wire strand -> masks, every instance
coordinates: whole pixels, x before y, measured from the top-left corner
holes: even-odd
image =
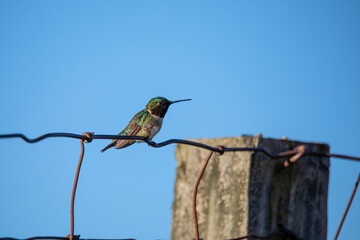
[[[17,133],[19,134],[0,134],[0,138],[21,138],[25,141],[29,143],[34,143],[38,142],[47,138],[60,137],[72,138],[85,140],[86,142],[90,142],[94,139],[117,139],[134,140],[138,140],[146,142],[150,147],[158,148],[166,146],[172,144],[183,144],[198,147],[222,154],[224,152],[247,151],[260,152],[264,154],[270,158],[274,159],[292,156],[298,152],[292,150],[285,153],[272,154],[262,148],[247,148],[225,147],[221,150],[208,145],[193,141],[186,140],[180,139],[171,139],[158,143],[155,142],[145,137],[137,136],[131,136],[109,135],[92,135],[92,138],[82,135],[70,133],[48,133],[33,139],[28,138],[23,134]],[[351,160],[360,161],[360,157],[349,156],[347,155],[333,154],[325,152],[307,151],[304,155],[310,155],[324,157],[332,157]]]

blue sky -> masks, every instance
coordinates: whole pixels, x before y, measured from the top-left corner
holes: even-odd
[[[0,106],[2,114],[0,120],[0,133],[23,133],[32,138],[50,132],[63,132],[82,133],[89,130],[99,134],[116,134],[124,128],[133,115],[143,108],[151,97],[160,96],[174,99],[193,98],[192,102],[180,103],[170,108],[160,133],[153,139],[157,142],[172,138],[210,138],[262,133],[265,137],[280,138],[286,135],[289,139],[328,143],[333,153],[360,156],[360,66],[360,4],[356,1],[186,1],[179,2],[155,1],[0,1]],[[145,144],[138,144],[123,150],[99,153],[109,141],[99,140],[86,145],[86,152],[77,192],[75,214],[75,232],[85,238],[108,238],[169,239],[176,163],[173,146],[157,149],[150,148]],[[69,211],[71,190],[80,149],[78,139],[49,139],[32,145],[18,139],[0,140],[0,235],[22,238],[43,235],[65,236],[70,232]],[[328,208],[328,237],[333,238],[360,169],[360,163],[335,159],[331,160]],[[341,240],[360,235],[360,197],[357,193],[341,233]]]

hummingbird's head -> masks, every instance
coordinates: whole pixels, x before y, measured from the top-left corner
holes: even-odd
[[[151,99],[146,106],[146,109],[150,111],[151,114],[158,116],[162,118],[164,117],[168,109],[168,108],[171,104],[183,101],[188,101],[192,99],[187,99],[174,101],[170,101],[163,97],[157,97]]]

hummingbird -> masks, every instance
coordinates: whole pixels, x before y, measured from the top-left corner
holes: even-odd
[[[184,101],[189,101],[192,99],[185,99],[181,100],[171,101],[163,97],[155,97],[150,100],[146,106],[146,108],[137,113],[131,120],[123,131],[122,131],[117,135],[124,136],[140,136],[148,138],[150,141],[160,130],[162,125],[163,119],[170,105],[176,103]],[[131,145],[138,140],[113,139],[111,143],[101,150],[101,153],[112,147],[115,147],[115,149],[119,149],[127,147]]]

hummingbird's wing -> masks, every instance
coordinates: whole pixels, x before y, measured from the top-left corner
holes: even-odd
[[[139,133],[142,128],[143,124],[147,117],[148,117],[149,113],[147,110],[142,110],[134,116],[132,120],[131,120],[126,128],[121,132],[117,135],[130,136],[135,136]],[[129,140],[121,139],[116,142],[115,149],[118,149],[127,147],[131,145],[136,141],[134,140]]]
[[[139,133],[142,128],[143,124],[146,120],[146,119],[149,115],[149,112],[145,109],[136,114],[132,119],[124,130],[117,135],[128,136],[135,136]],[[110,148],[115,146],[116,149],[124,148],[129,146],[136,142],[134,141],[136,140],[114,139],[113,140],[113,141],[103,149],[100,151],[103,152]]]

